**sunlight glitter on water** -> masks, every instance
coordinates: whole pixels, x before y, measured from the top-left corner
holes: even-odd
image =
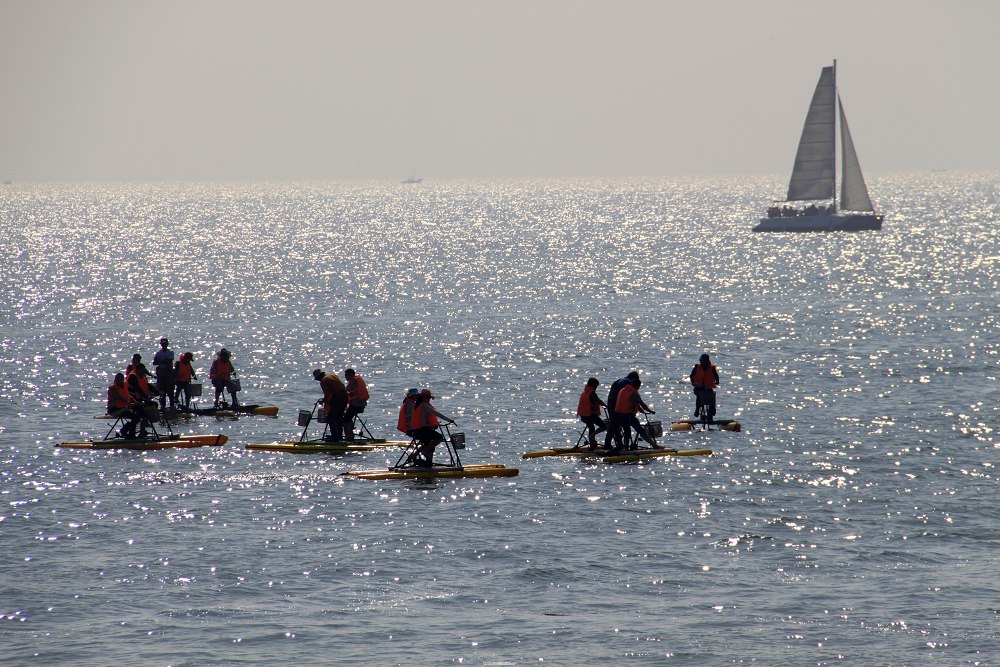
[[[956,636],[978,656],[989,630],[982,592],[994,567],[988,502],[996,493],[998,312],[996,176],[887,175],[872,186],[890,214],[883,234],[755,235],[747,231],[778,184],[774,179],[650,179],[426,183],[415,189],[384,183],[20,186],[1,191],[0,224],[12,250],[2,282],[0,335],[3,531],[20,561],[0,566],[17,623],[62,640],[19,639],[13,656],[121,650],[152,629],[220,628],[236,661],[308,660],[335,627],[344,660],[371,658],[362,648],[379,645],[387,662],[454,660],[474,641],[482,655],[578,664],[615,662],[638,641],[670,644],[643,656],[685,652],[702,664],[744,660],[791,664],[828,660],[834,653],[801,647],[813,635],[854,662],[920,662],[912,627],[939,652]],[[458,420],[469,442],[463,461],[518,464],[517,479],[369,483],[341,478],[344,470],[390,465],[396,454],[304,457],[243,451],[243,443],[299,438],[294,415],[317,398],[311,369],[361,368],[373,393],[366,417],[374,432],[392,434],[401,393],[409,386],[433,386],[439,409]],[[136,350],[148,358],[164,333],[179,351],[192,351],[201,376],[221,345],[231,349],[249,401],[280,406],[279,418],[192,421],[177,428],[226,433],[228,446],[148,453],[51,450],[54,442],[102,435],[105,386]],[[715,454],[614,467],[588,461],[519,458],[522,452],[576,441],[576,396],[589,375],[607,384],[635,367],[643,373],[643,396],[664,422],[691,414],[688,373],[699,352],[708,350],[721,368],[720,413],[743,421],[742,433],[667,433],[671,446],[712,448]],[[63,630],[85,614],[95,649],[78,645]],[[214,654],[211,639],[194,639],[187,660]],[[728,648],[706,648],[703,633],[725,633]],[[772,636],[789,636],[777,661]]]

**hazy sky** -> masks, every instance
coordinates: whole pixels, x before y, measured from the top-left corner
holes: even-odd
[[[0,0],[0,179],[20,181],[314,179],[611,176],[788,173],[819,68],[838,60],[838,82],[862,165],[867,172],[938,169],[1000,169],[1000,0],[764,0],[723,2],[710,0],[492,0],[313,0]]]

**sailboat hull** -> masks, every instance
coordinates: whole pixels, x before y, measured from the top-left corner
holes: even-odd
[[[872,214],[855,214],[851,215],[841,214],[834,215],[820,214],[804,216],[763,218],[751,231],[756,232],[796,232],[877,231],[882,229],[883,216]]]

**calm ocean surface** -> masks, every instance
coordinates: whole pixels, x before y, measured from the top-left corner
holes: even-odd
[[[0,186],[0,228],[5,245],[0,300],[0,663],[50,665],[470,664],[475,665],[1000,665],[1000,433],[1000,173],[944,173],[875,176],[868,185],[887,220],[882,233],[786,235],[750,234],[750,229],[784,185],[783,177],[396,183],[89,185]],[[367,422],[376,435],[392,435],[400,399],[409,386],[430,386],[467,437],[466,463],[496,462],[521,468],[515,478],[424,482],[370,482],[339,477],[346,470],[390,464],[395,455],[303,456],[245,451],[244,444],[297,438],[296,413],[318,397],[310,370],[357,368],[372,389]],[[55,442],[103,436],[105,388],[136,350],[150,360],[163,334],[176,352],[191,351],[203,378],[218,347],[231,349],[247,402],[278,405],[279,417],[206,418],[181,424],[180,432],[226,433],[226,447],[136,452],[55,449]],[[741,433],[667,433],[665,445],[713,448],[714,456],[655,460],[641,465],[606,465],[576,460],[520,459],[523,452],[576,441],[576,398],[590,375],[607,384],[635,368],[643,374],[643,395],[664,422],[690,415],[694,406],[686,375],[704,350],[720,367],[719,416],[741,420]]]

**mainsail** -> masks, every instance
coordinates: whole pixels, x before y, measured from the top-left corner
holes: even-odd
[[[842,103],[838,94],[837,99],[839,107],[841,130],[842,158],[841,209],[849,211],[873,212],[874,208],[870,199],[850,133]]]
[[[798,147],[787,196],[787,201],[833,199],[835,195],[835,124],[836,120],[835,105],[836,97],[835,70],[833,66],[823,68],[812,99]]]

